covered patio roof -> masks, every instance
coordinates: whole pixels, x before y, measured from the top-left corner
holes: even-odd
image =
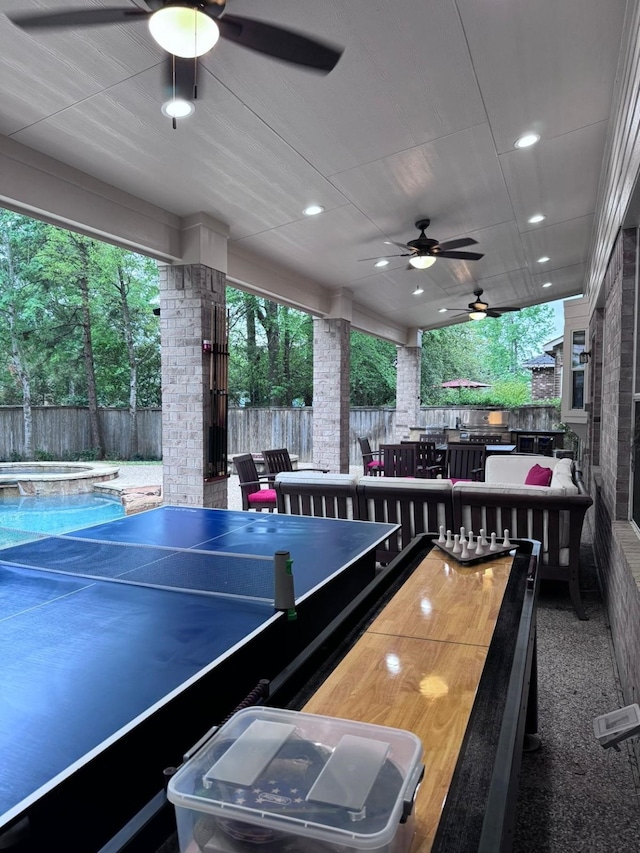
[[[0,0],[0,204],[139,250],[163,261],[179,263],[185,256],[185,232],[196,220],[205,222],[228,243],[228,282],[321,316],[342,316],[355,327],[399,344],[415,339],[416,330],[440,327],[467,318],[442,308],[466,307],[478,285],[491,306],[527,306],[587,292],[615,232],[616,210],[597,214],[597,197],[623,30],[624,0],[519,0],[489,4],[484,0],[404,0],[400,3],[371,4],[370,0],[285,4],[280,0],[229,0],[228,12],[287,27],[345,48],[337,67],[325,76],[282,63],[224,40],[199,60],[197,110],[174,129],[160,110],[167,57],[151,38],[145,22],[24,32],[2,13],[114,5],[92,0]],[[427,271],[409,268],[401,247],[418,236],[415,221],[430,218],[427,236],[442,242],[470,237],[483,257],[476,261],[439,258]],[[530,131],[540,135],[538,144],[518,150],[515,140]],[[306,217],[302,212],[311,202],[325,207],[320,216]],[[115,5],[148,8],[142,0],[121,0]],[[418,280],[425,292],[413,296]]]

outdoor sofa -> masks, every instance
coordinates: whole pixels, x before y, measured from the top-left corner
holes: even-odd
[[[388,563],[418,534],[430,532],[437,533],[440,527],[455,532],[462,526],[477,533],[482,529],[488,534],[495,531],[500,537],[507,528],[511,538],[535,539],[541,542],[541,579],[567,582],[574,609],[581,620],[586,618],[579,587],[580,543],[585,515],[592,503],[573,460],[523,454],[487,457],[484,482],[417,479],[396,477],[376,478],[346,474],[305,474],[293,472],[276,476],[275,485],[279,512],[388,522],[400,525],[399,530],[378,548],[376,557],[379,563]],[[551,470],[550,485],[529,485],[524,482],[535,465]]]

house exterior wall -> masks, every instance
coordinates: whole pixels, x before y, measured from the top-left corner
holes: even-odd
[[[560,395],[556,393],[556,384],[554,366],[545,368],[537,368],[532,369],[532,373],[531,394],[532,400],[537,400],[550,399]]]
[[[635,526],[629,521],[630,462],[633,410],[633,360],[636,319],[635,306],[637,229],[626,229],[620,233],[611,256],[605,279],[603,310],[592,314],[589,333],[592,348],[589,441],[591,491],[594,498],[594,544],[602,588],[607,607],[624,698],[629,703],[638,701],[640,691],[640,544]]]

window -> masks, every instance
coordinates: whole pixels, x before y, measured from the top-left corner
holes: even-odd
[[[571,361],[571,401],[570,408],[573,410],[580,409],[584,409],[585,375],[585,366],[580,360],[580,355],[585,352],[586,338],[586,334],[584,330],[572,331],[571,344],[571,351],[570,355]]]

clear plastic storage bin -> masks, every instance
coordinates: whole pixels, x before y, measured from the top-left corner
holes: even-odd
[[[168,798],[175,805],[180,853],[338,853],[364,850],[379,853],[407,853],[413,836],[413,801],[423,770],[421,741],[413,734],[403,730],[286,710],[255,707],[241,710],[215,732],[210,740],[169,779]]]

